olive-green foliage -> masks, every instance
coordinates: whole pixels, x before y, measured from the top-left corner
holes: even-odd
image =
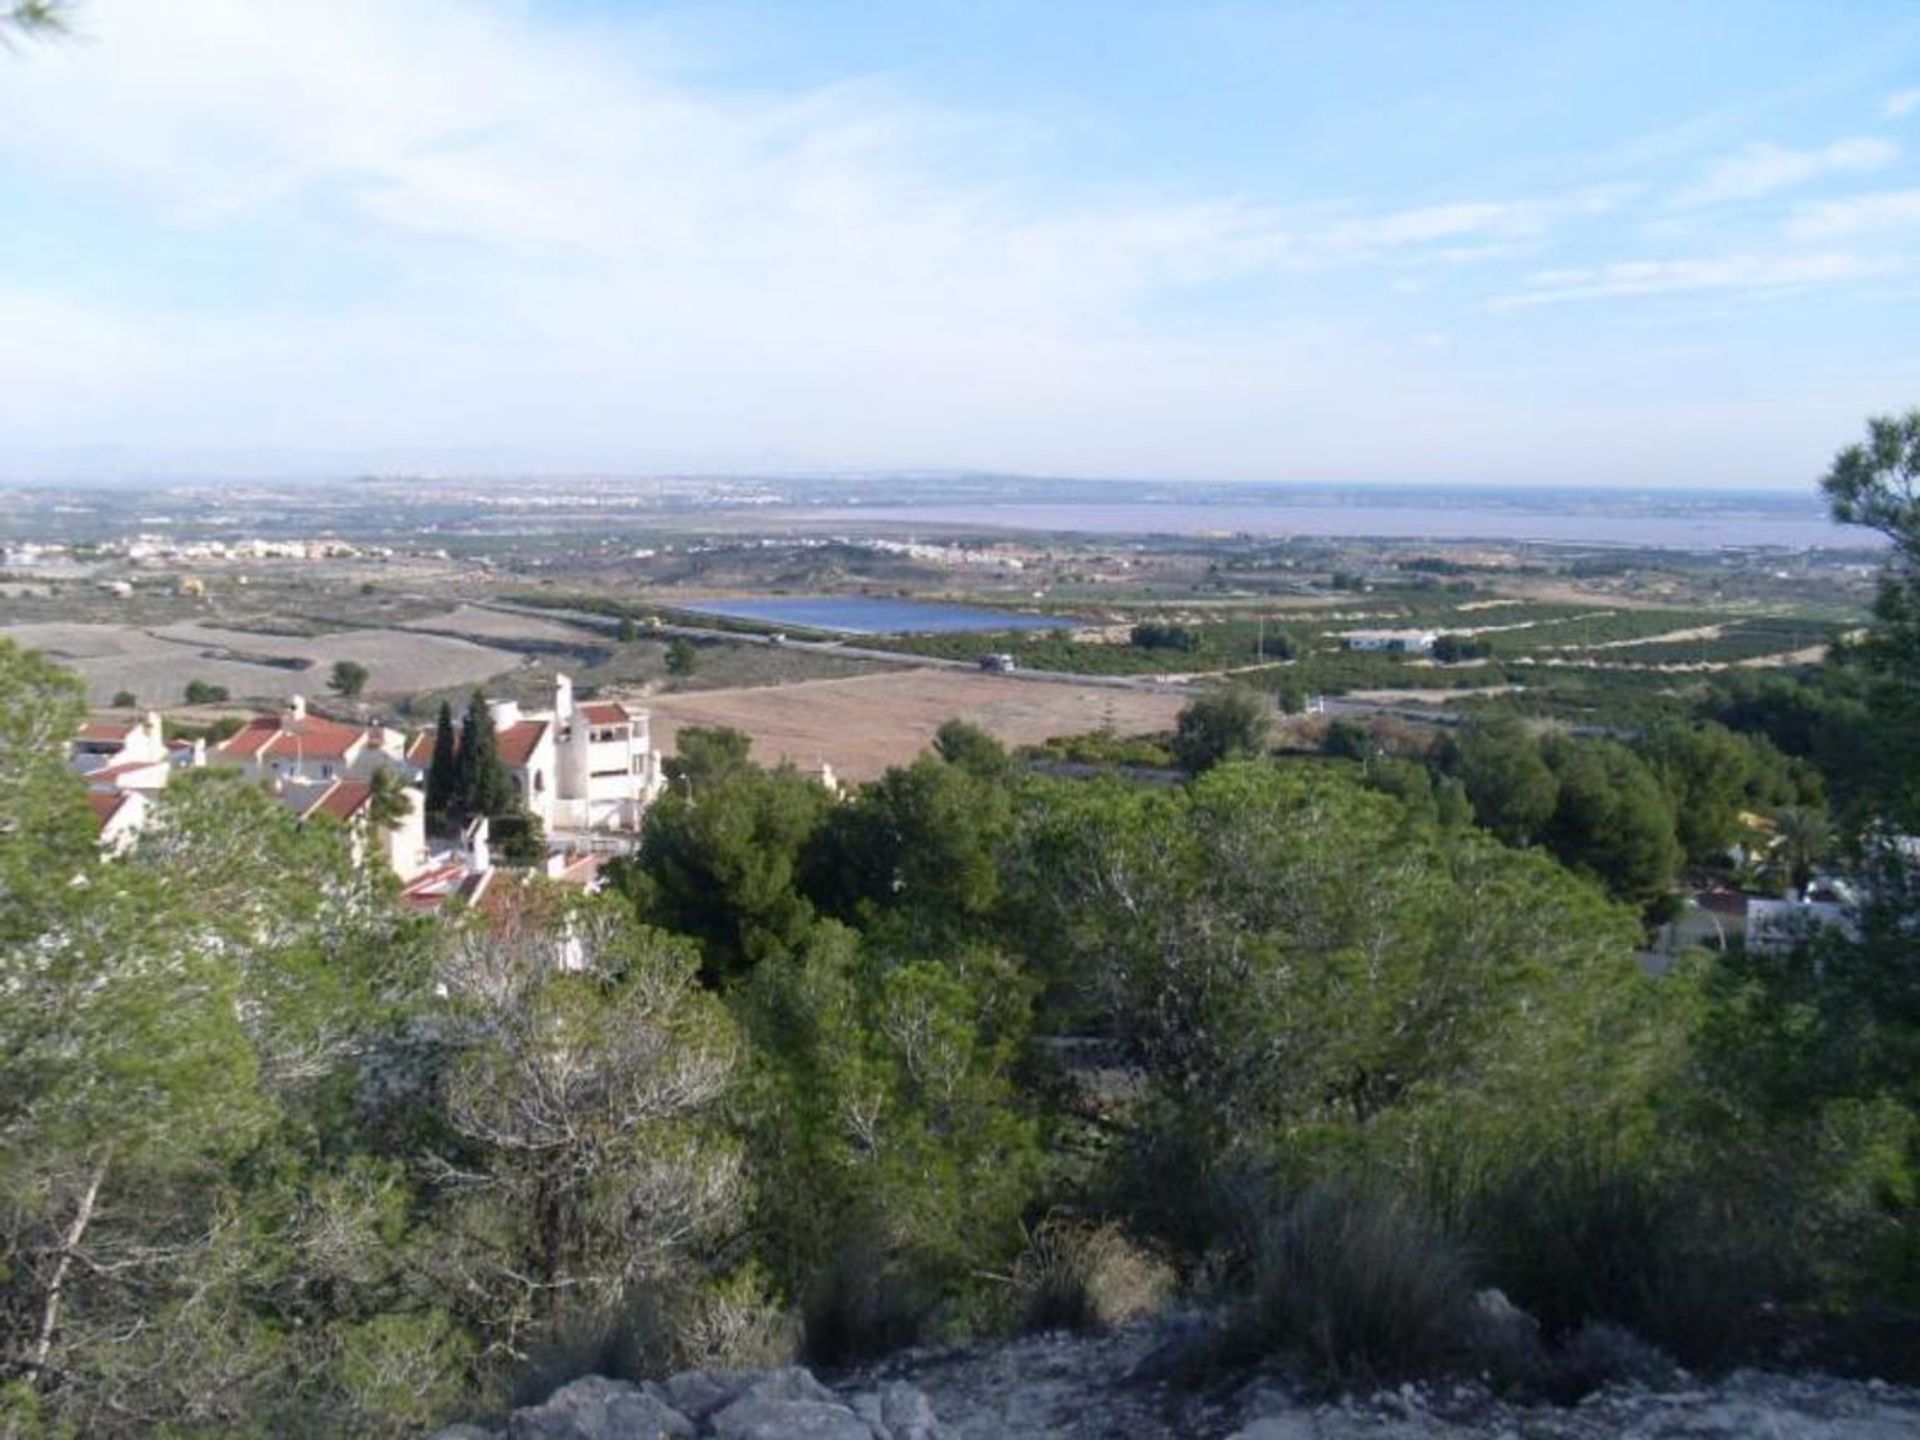
[[[1540,838],[1553,814],[1558,796],[1558,783],[1522,722],[1512,716],[1496,715],[1476,723],[1460,738],[1447,762],[1450,772],[1461,781],[1478,823],[1509,844],[1524,845]]]
[[[824,788],[789,769],[770,772],[728,757],[723,746],[680,769],[668,792],[648,811],[638,857],[615,876],[646,922],[694,938],[701,945],[705,977],[716,982],[744,972],[766,959],[792,954],[814,922],[815,907],[799,888],[803,852],[832,802]]]
[[[330,689],[345,698],[352,698],[360,695],[371,677],[368,667],[352,660],[343,659],[335,662],[330,673],[328,683]]]
[[[457,736],[450,703],[442,699],[436,719],[433,748],[426,774],[424,791],[427,829],[434,834],[445,833],[454,817],[458,791]]]
[[[884,917],[905,929],[915,948],[928,949],[980,932],[989,922],[1000,895],[999,847],[1011,818],[1009,794],[1003,779],[925,755],[911,766],[894,769],[861,789],[851,802],[830,811],[811,841],[804,863],[806,890],[826,912],[847,921],[874,925]]]
[[[730,727],[686,727],[676,737],[676,754],[663,762],[663,770],[668,780],[684,795],[691,796],[694,790],[710,780],[718,779],[747,765],[752,741],[745,733]]]
[[[469,698],[455,755],[450,812],[464,822],[481,817],[491,818],[514,813],[521,804],[500,755],[493,715],[483,695],[477,691]]]
[[[1391,1193],[1364,1191],[1348,1185],[1319,1184],[1256,1218],[1242,1297],[1231,1312],[1226,1343],[1250,1356],[1287,1358],[1330,1380],[1373,1381],[1442,1363],[1460,1350],[1472,1296],[1469,1265],[1463,1248],[1405,1200]]]
[[[1540,838],[1567,867],[1599,880],[1616,898],[1648,907],[1669,892],[1680,857],[1673,806],[1648,768],[1628,749],[1611,741],[1550,738],[1540,749],[1557,784],[1555,808]]]
[[[863,946],[854,932],[823,922],[794,954],[764,961],[736,992],[735,1008],[756,1046],[756,1106],[760,1119],[748,1136],[772,1272],[806,1308],[808,1353],[834,1361],[913,1339],[982,1289],[984,1274],[1013,1254],[1038,1167],[1036,1130],[1012,1081],[1030,1022],[1025,988],[1016,971],[991,953],[966,953],[947,960],[893,961]]]
[[[1011,777],[1012,761],[1004,746],[988,732],[968,722],[955,718],[944,722],[936,733],[933,748],[939,758],[983,780],[1004,780]]]
[[[587,902],[552,895],[512,922],[475,921],[455,935],[440,974],[448,993],[448,1037],[433,1080],[441,1089],[438,1158],[448,1182],[441,1194],[430,1267],[448,1278],[448,1293],[473,1328],[511,1351],[548,1335],[581,1311],[605,1314],[641,1285],[658,1284],[732,1221],[740,1199],[737,1155],[720,1125],[720,1106],[733,1079],[740,1047],[724,1007],[697,985],[698,956],[690,943],[635,926],[617,899]]]
[[[1267,705],[1258,692],[1241,686],[1229,686],[1209,693],[1191,702],[1177,718],[1173,749],[1176,762],[1190,773],[1198,774],[1224,761],[1260,754],[1265,747],[1272,722]]]
[[[1331,771],[1249,764],[1221,767],[1177,795],[1095,784],[1031,794],[1015,892],[1034,954],[1048,957],[1060,1008],[1102,1025],[1121,1040],[1169,1104],[1167,1123],[1219,1161],[1243,1146],[1285,1155],[1310,1170],[1322,1148],[1382,1127],[1408,1146],[1427,1124],[1541,1118],[1540,1090],[1552,1073],[1582,1074],[1567,1103],[1585,1103],[1616,1068],[1599,1039],[1626,1020],[1643,982],[1632,961],[1632,920],[1541,856],[1514,854],[1483,838],[1407,826],[1399,804]]]

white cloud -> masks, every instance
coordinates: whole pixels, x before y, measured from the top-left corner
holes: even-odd
[[[1920,109],[1920,87],[1911,87],[1899,91],[1888,97],[1883,106],[1884,115],[1890,119],[1902,119]]]
[[[1856,237],[1920,227],[1920,189],[1867,193],[1804,207],[1794,215],[1789,223],[1789,231],[1801,239],[1823,240]]]
[[[1706,292],[1782,292],[1876,279],[1911,269],[1905,261],[1828,253],[1796,256],[1733,255],[1716,257],[1616,262],[1604,265],[1539,271],[1526,277],[1521,290],[1498,298],[1492,308],[1506,310],[1568,302]]]
[[[1864,173],[1885,167],[1898,157],[1898,147],[1872,136],[1840,140],[1819,149],[1796,150],[1765,143],[1755,144],[1717,163],[1701,180],[1675,197],[1675,204],[1688,207],[1756,199],[1831,175]]]

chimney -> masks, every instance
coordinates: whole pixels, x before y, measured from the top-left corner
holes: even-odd
[[[488,701],[488,705],[495,727],[503,729],[519,722],[522,717],[519,703],[512,699]]]
[[[491,869],[489,834],[489,823],[486,816],[477,817],[469,826],[465,836],[471,870],[475,873],[485,873]]]
[[[303,720],[307,717],[307,703],[305,697],[299,694],[295,694],[290,697],[289,708],[291,717],[295,722]]]
[[[556,720],[563,724],[570,720],[574,710],[572,681],[563,674],[556,674],[554,681],[554,710]]]

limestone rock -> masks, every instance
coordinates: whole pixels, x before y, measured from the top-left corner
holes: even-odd
[[[693,1440],[697,1428],[688,1417],[632,1384],[594,1376],[576,1380],[554,1392],[541,1406],[516,1411],[507,1423],[506,1440]]]

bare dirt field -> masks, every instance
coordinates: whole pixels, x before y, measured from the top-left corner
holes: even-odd
[[[1084,732],[1108,725],[1121,734],[1169,730],[1186,700],[1174,694],[1031,681],[943,670],[911,669],[844,679],[810,681],[788,685],[649,696],[643,702],[653,713],[655,746],[668,751],[678,730],[687,726],[733,726],[753,737],[755,758],[766,764],[784,759],[808,768],[824,760],[845,780],[873,779],[888,767],[913,761],[945,720],[957,717],[978,725],[1009,745],[1036,743],[1052,736]]]
[[[369,667],[368,694],[400,694],[426,688],[478,683],[524,663],[518,654],[453,638],[387,629],[353,631],[308,638],[180,624],[146,628],[124,625],[48,623],[7,627],[0,632],[26,648],[40,650],[84,677],[90,704],[107,705],[119,691],[131,691],[143,707],[178,704],[191,680],[227,687],[235,700],[283,701],[291,693],[322,694],[332,662],[349,658]]]
[[[510,645],[516,642],[567,644],[607,644],[607,633],[560,621],[463,604],[442,614],[429,615],[404,622],[404,629],[472,637],[480,641],[495,641]]]

